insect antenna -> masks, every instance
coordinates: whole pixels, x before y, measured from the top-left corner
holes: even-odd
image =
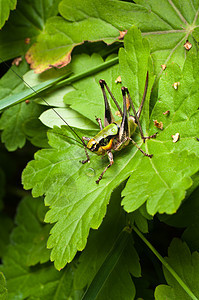
[[[82,139],[75,131],[67,122],[52,106],[41,96],[39,94],[35,89],[22,78],[15,70],[11,67],[1,58],[0,59],[6,66],[9,69],[19,78],[36,94],[38,98],[39,98],[47,104],[64,123],[68,126],[73,133],[81,142],[71,137],[67,136],[64,136],[71,139],[77,142],[85,147],[86,147],[86,145],[84,141]]]

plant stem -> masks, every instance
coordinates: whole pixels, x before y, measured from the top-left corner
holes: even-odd
[[[193,300],[198,300],[198,299],[192,292],[184,282],[179,276],[173,269],[159,253],[137,228],[133,225],[132,228],[143,241],[149,248],[160,261],[165,267],[172,275],[180,285]]]
[[[83,78],[84,78],[97,73],[118,63],[120,58],[116,57],[103,63],[95,67],[88,70],[89,71],[83,72],[81,73],[70,77],[56,84],[56,87],[60,87],[66,85],[68,85]]]

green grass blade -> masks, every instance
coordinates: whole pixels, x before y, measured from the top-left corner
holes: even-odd
[[[1,110],[10,106],[24,101],[28,99],[30,99],[36,95],[38,96],[39,93],[43,92],[48,89],[53,87],[53,89],[55,89],[63,86],[68,85],[74,82],[91,75],[103,70],[118,63],[119,59],[116,57],[112,59],[86,71],[68,78],[64,79],[69,74],[53,79],[49,80],[34,87],[33,88],[29,86],[31,88],[26,91],[10,96],[7,97],[0,101],[0,110]]]
[[[167,262],[158,252],[152,245],[144,236],[135,226],[132,226],[133,229],[137,234],[149,248],[160,261],[165,267],[172,275],[180,285],[186,292],[190,297],[190,298],[194,300],[198,300],[198,299],[192,292],[186,284],[175,271]]]
[[[83,300],[92,300],[96,299],[98,295],[105,283],[112,271],[116,265],[121,255],[127,244],[128,240],[130,236],[130,232],[129,228],[125,228],[120,234],[117,239],[111,250],[106,258],[104,262],[98,271],[96,275],[85,293],[82,299]]]

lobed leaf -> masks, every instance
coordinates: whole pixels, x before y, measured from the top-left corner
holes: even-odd
[[[0,274],[0,297],[2,300],[6,300],[7,298],[7,292],[6,281],[4,276],[2,272]]]
[[[7,216],[3,215],[3,213],[1,213],[0,216],[0,257],[2,258],[5,253],[6,253],[6,249],[9,243],[9,237],[10,233],[13,228],[13,221]]]
[[[13,298],[26,299],[33,296],[40,299],[52,299],[52,297],[60,299],[69,299],[74,296],[76,292],[73,288],[73,273],[71,268],[69,265],[64,271],[58,272],[51,264],[45,264],[39,265],[38,262],[48,261],[49,257],[48,251],[45,247],[50,225],[43,224],[43,218],[45,209],[42,203],[41,199],[32,199],[32,197],[26,197],[21,201],[16,219],[18,225],[13,231],[11,237],[11,242],[3,258],[3,265],[1,265],[0,269],[4,274],[6,279],[8,294],[6,299],[15,299]]]
[[[192,184],[191,176],[198,171],[199,166],[198,161],[199,150],[196,138],[199,118],[198,117],[198,98],[199,94],[198,83],[198,58],[194,56],[189,56],[186,61],[182,73],[177,65],[172,65],[167,68],[164,75],[160,80],[159,95],[159,100],[156,104],[152,113],[149,134],[154,131],[153,120],[163,121],[163,132],[159,130],[158,137],[150,143],[145,144],[149,152],[155,154],[151,160],[144,160],[141,164],[137,164],[122,194],[124,198],[122,202],[124,209],[130,212],[135,210],[147,200],[147,209],[149,213],[153,215],[157,212],[163,213],[165,212],[170,214],[175,213],[186,194],[186,191]],[[173,143],[171,136],[177,132],[180,132],[180,139],[177,143]],[[180,84],[176,91],[172,85],[179,80]],[[168,110],[170,111],[169,115],[162,114]]]
[[[127,299],[131,299],[135,293],[135,288],[130,274],[137,277],[140,276],[140,268],[138,256],[134,247],[132,236],[127,237],[128,242],[115,265],[114,266],[115,258],[118,258],[118,247],[124,247],[126,241],[121,237],[126,234],[121,232],[126,225],[127,221],[125,215],[125,213],[122,209],[120,203],[120,193],[124,185],[120,185],[112,194],[105,219],[100,227],[97,231],[91,231],[85,250],[81,254],[77,268],[75,272],[74,285],[77,289],[83,288],[87,285],[89,289],[83,297],[89,297],[90,289],[95,293],[98,293],[97,299],[121,299],[122,295]],[[121,234],[120,246],[115,244],[119,234]],[[107,253],[109,253],[108,258]]]
[[[49,17],[57,15],[58,11],[58,4],[61,0],[57,0],[49,1],[44,0],[40,1],[35,0],[23,2],[18,1],[17,5],[16,10],[12,12],[8,21],[1,31],[0,34],[0,58],[5,61],[25,54],[25,53],[33,42],[35,42],[35,38],[43,31],[46,21]],[[5,9],[10,1],[14,6],[14,0],[10,0],[8,1],[2,1],[6,3],[1,10],[1,12],[5,13]]]
[[[165,267],[163,268],[165,277],[168,285],[160,285],[156,288],[155,293],[155,299],[173,299],[177,300],[184,299],[197,299],[199,296],[198,276],[199,264],[199,255],[197,251],[191,254],[189,249],[187,245],[178,239],[174,239],[171,244],[168,251],[168,256],[167,260],[168,264],[172,267],[181,278],[186,286],[190,289],[193,295],[187,294],[183,288],[174,278],[167,270]]]
[[[59,6],[60,17],[53,17],[48,19],[46,24],[45,31],[38,36],[37,41],[29,50],[27,54],[28,61],[37,72],[41,72],[51,67],[52,65],[61,67],[69,63],[71,58],[71,52],[75,46],[87,41],[95,41],[102,40],[109,44],[118,39],[121,31],[128,30],[132,25],[136,25],[141,29],[142,33],[148,40],[151,46],[151,52],[158,80],[162,72],[161,64],[167,64],[174,61],[180,65],[183,65],[185,58],[185,50],[183,46],[187,38],[193,46],[192,52],[196,53],[197,44],[193,35],[197,40],[198,18],[198,3],[192,3],[188,0],[184,1],[183,5],[179,5],[178,1],[169,2],[166,0],[160,2],[156,0],[137,0],[136,3],[129,3],[115,0],[104,1],[98,0],[94,3],[90,0],[83,3],[77,0],[71,2],[68,0],[62,0]]]
[[[16,5],[17,1],[15,0],[11,0],[7,1],[1,0],[0,3],[1,8],[2,8],[0,12],[0,29],[1,29],[7,20],[9,16],[10,10],[12,10],[16,8]]]
[[[186,191],[192,184],[191,176],[198,171],[198,154],[197,141],[195,137],[195,127],[191,126],[189,132],[186,131],[187,119],[180,123],[175,121],[183,110],[195,125],[198,121],[197,114],[197,98],[198,92],[197,77],[191,79],[192,89],[187,89],[187,79],[192,77],[186,75],[180,86],[188,92],[182,100],[180,89],[176,91],[170,83],[172,79],[168,72],[163,85],[168,86],[168,93],[177,99],[177,105],[173,107],[172,98],[165,98],[163,104],[172,111],[168,120],[166,129],[159,134],[156,140],[148,140],[145,144],[135,135],[137,143],[146,151],[155,154],[153,158],[144,157],[137,148],[130,145],[115,155],[115,163],[106,173],[98,186],[95,181],[107,165],[107,160],[102,161],[97,157],[91,154],[91,164],[80,165],[79,161],[85,158],[84,150],[73,144],[69,144],[63,129],[56,129],[49,134],[50,149],[44,149],[35,154],[35,160],[30,162],[24,171],[22,178],[25,189],[31,189],[34,197],[45,194],[45,204],[50,207],[45,219],[46,222],[55,223],[48,241],[48,247],[53,248],[51,254],[51,260],[55,262],[56,269],[60,269],[73,259],[78,249],[83,250],[86,244],[90,228],[97,229],[103,220],[112,191],[122,182],[130,176],[125,188],[122,193],[124,197],[122,204],[127,212],[134,211],[146,202],[148,213],[153,215],[157,212],[175,213],[185,196]],[[143,90],[146,76],[143,71],[149,61],[149,73],[151,74],[151,65],[149,57],[148,43],[140,38],[141,33],[136,28],[132,28],[126,36],[125,51],[121,51],[122,62],[133,62],[133,66],[139,80],[133,81],[129,89],[137,91],[137,101],[144,93],[139,90],[141,85]],[[151,124],[148,130],[149,94],[145,104],[145,111],[142,116],[147,118],[143,129],[145,135],[153,134],[157,129]],[[163,116],[164,109],[157,104],[152,113],[151,122],[154,117],[159,118]],[[175,125],[180,130],[181,137],[177,144],[172,143],[171,133],[175,133]],[[132,64],[121,63],[121,72],[129,74],[132,69]],[[145,59],[139,61],[135,59],[137,52],[137,47],[142,49]],[[89,85],[91,79],[89,77],[88,82],[84,78],[84,85],[87,91],[93,87]],[[191,61],[194,69],[196,58],[186,60],[188,65]],[[186,110],[190,102],[192,103],[192,110]],[[176,77],[175,66],[171,67],[172,72]],[[152,79],[151,77],[148,92],[149,93],[152,86]],[[87,112],[87,116],[94,114],[93,110]],[[185,64],[183,72],[188,69]],[[76,104],[71,104],[74,109]],[[183,101],[184,106],[179,104]],[[191,143],[191,150],[188,148]]]

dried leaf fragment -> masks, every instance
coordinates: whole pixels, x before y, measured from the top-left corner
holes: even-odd
[[[25,38],[25,44],[29,44],[30,42],[30,38]]]
[[[174,144],[175,143],[179,140],[180,136],[179,132],[178,134],[177,132],[176,134],[171,136],[173,140]]]
[[[19,58],[15,58],[12,62],[12,66],[13,65],[19,66],[19,65],[22,60],[22,58],[21,57],[17,57]]]
[[[119,40],[123,40],[124,37],[127,32],[127,30],[123,30],[125,31],[119,31],[120,34],[118,38]]]
[[[170,111],[168,110],[164,112],[163,111],[163,115],[169,116],[168,115],[170,114]]]
[[[186,50],[189,51],[192,47],[192,45],[187,39],[184,45],[183,45]]]
[[[180,85],[180,82],[177,82],[173,83],[172,87],[173,86],[175,90],[177,90],[179,85]]]
[[[163,123],[161,122],[156,121],[158,120],[154,120],[154,126],[158,128],[159,129],[163,130]]]
[[[163,64],[161,65],[163,72],[166,68],[166,64]]]
[[[121,77],[122,76],[118,76],[116,80],[115,79],[115,83],[121,83],[122,82]]]

